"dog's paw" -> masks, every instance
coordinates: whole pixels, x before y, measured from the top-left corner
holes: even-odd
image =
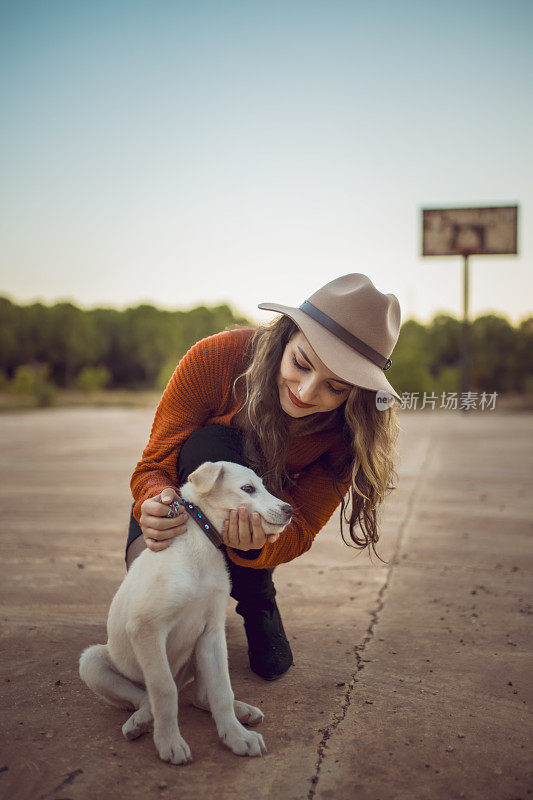
[[[234,725],[221,736],[222,741],[236,754],[242,756],[249,756],[251,757],[260,756],[267,751],[263,738],[260,734],[253,731],[248,731],[241,725]]]
[[[234,707],[235,713],[239,721],[244,724],[251,725],[259,724],[263,720],[264,716],[263,712],[258,708],[241,701],[234,701]]]
[[[155,742],[158,753],[162,760],[174,764],[178,765],[190,763],[192,759],[190,748],[184,739],[179,735],[169,740],[165,739],[160,741]]]
[[[133,740],[152,730],[153,722],[152,714],[150,708],[145,706],[134,712],[122,727],[123,736],[128,740]]]

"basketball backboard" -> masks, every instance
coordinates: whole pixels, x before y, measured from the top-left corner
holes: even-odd
[[[496,207],[443,209],[424,209],[422,229],[422,256],[431,256],[452,255],[517,254],[517,230],[518,206],[502,206]]]

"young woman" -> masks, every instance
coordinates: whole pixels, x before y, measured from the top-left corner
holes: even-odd
[[[270,491],[294,507],[293,520],[281,536],[265,536],[258,514],[249,518],[245,507],[233,510],[222,534],[237,612],[244,618],[251,669],[268,681],[280,676],[292,665],[292,655],[276,602],[272,574],[274,567],[297,557],[309,549],[315,536],[340,505],[342,539],[344,518],[354,547],[374,549],[378,539],[377,508],[393,485],[393,456],[398,427],[393,397],[400,398],[385,377],[400,330],[400,307],[396,296],[379,292],[367,276],[358,273],[346,275],[328,283],[297,308],[263,302],[259,308],[277,311],[282,315],[265,328],[228,330],[194,344],[178,365],[158,405],[148,444],[130,480],[134,499],[126,555],[127,567],[146,546],[155,551],[168,547],[175,536],[185,533],[187,516],[183,508],[176,518],[169,518],[169,504],[179,496],[178,488],[203,461],[227,460],[253,467]]]

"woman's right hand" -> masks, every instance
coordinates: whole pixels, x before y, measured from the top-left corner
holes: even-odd
[[[157,495],[144,501],[141,506],[141,515],[139,521],[147,548],[156,552],[166,549],[172,542],[175,537],[186,532],[187,528],[188,514],[183,508],[179,509],[178,517],[168,518],[169,505],[175,500],[179,499],[179,494],[173,489],[169,487]]]

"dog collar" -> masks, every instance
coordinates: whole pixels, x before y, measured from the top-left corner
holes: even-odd
[[[194,504],[182,499],[172,501],[169,507],[168,517],[176,517],[179,511],[181,505],[196,523],[197,523],[204,533],[217,548],[220,548],[224,543],[220,534],[204,513]]]

